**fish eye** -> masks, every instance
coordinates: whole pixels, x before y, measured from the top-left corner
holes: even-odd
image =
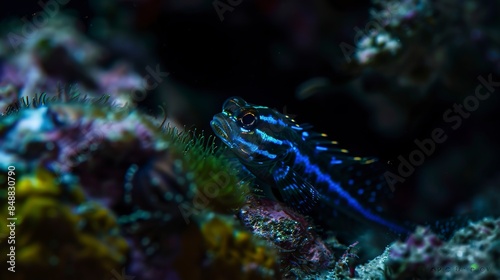
[[[248,130],[250,130],[254,128],[257,122],[257,116],[255,112],[251,111],[244,111],[239,115],[237,119],[239,124],[244,128]]]

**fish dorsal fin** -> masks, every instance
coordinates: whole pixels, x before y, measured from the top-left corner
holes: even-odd
[[[326,133],[320,133],[310,130],[313,127],[305,123],[305,125],[299,125],[300,129],[296,129],[298,133],[302,139],[304,141],[314,149],[314,153],[320,157],[321,157],[323,161],[327,160],[327,165],[346,164],[370,164],[377,161],[375,158],[365,157],[358,157],[350,155],[348,150],[340,147],[338,141],[330,140]]]
[[[290,119],[291,123],[290,124],[291,128],[295,130],[300,132],[301,131],[307,131],[309,130],[314,127],[311,124],[305,123],[298,125],[300,124],[294,123],[296,122],[292,119]]]
[[[276,183],[276,186],[281,196],[285,203],[295,210],[301,213],[306,213],[312,210],[318,202],[320,198],[320,195],[314,186],[313,186],[301,176],[288,166],[282,164],[273,169],[273,176]]]

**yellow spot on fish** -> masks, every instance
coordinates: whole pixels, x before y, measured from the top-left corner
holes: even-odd
[[[327,135],[328,134],[324,133],[319,134],[323,137],[327,137]]]
[[[332,144],[338,144],[338,142],[336,141],[331,141]]]
[[[359,161],[363,158],[360,157],[354,157],[354,160]]]
[[[365,160],[365,164],[369,164],[374,162],[377,160],[373,159],[371,159],[366,161]]]
[[[348,153],[348,150],[346,149],[341,149],[340,151],[343,153]]]

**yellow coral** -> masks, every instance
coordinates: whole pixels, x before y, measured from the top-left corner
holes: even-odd
[[[263,242],[251,236],[249,232],[238,229],[230,219],[225,219],[215,216],[203,224],[201,228],[207,249],[211,258],[211,264],[209,270],[214,279],[273,279],[277,278],[277,256],[275,251],[269,247]]]
[[[120,236],[114,216],[100,205],[84,201],[83,191],[77,186],[67,186],[58,182],[56,175],[43,168],[39,168],[34,172],[26,175],[16,174],[19,179],[16,188],[15,214],[16,220],[16,274],[5,270],[0,271],[0,279],[32,279],[37,278],[41,275],[50,275],[50,279],[97,279],[110,274],[113,269],[120,271],[124,263],[128,247],[124,238]],[[7,245],[6,240],[2,240],[0,250],[0,262],[6,263]],[[0,225],[3,231],[6,227],[5,223],[8,213],[4,207],[0,212]],[[0,193],[0,200],[5,201],[5,193]]]
[[[37,168],[32,175],[26,176],[21,177],[16,185],[16,199],[23,199],[28,197],[39,196],[56,196],[60,195],[63,190],[59,187],[58,182],[58,178],[53,174],[44,168]],[[84,201],[84,194],[81,188],[74,188],[68,193],[73,203],[80,203]]]

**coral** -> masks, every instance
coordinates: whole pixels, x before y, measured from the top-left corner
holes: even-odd
[[[191,226],[199,217],[215,211],[221,213],[231,213],[243,205],[248,189],[248,185],[241,183],[239,179],[231,170],[230,163],[213,151],[215,148],[209,138],[206,144],[204,137],[198,135],[194,132],[179,132],[173,128],[158,134],[158,141],[165,142],[165,149],[143,165],[133,165],[126,176],[124,200],[126,207],[120,211],[120,216],[119,220],[122,227],[129,235],[138,248],[143,248],[145,257],[152,258],[162,257],[166,258],[172,255],[176,250],[169,240],[175,239],[177,235]]]
[[[391,248],[389,261],[388,262],[388,269],[389,273],[395,275],[397,279],[405,279],[414,275],[414,276],[428,279],[433,275],[429,268],[439,264],[441,258],[439,249],[443,244],[439,237],[431,232],[428,228],[420,227],[407,239],[406,243],[397,244]],[[398,262],[399,258],[406,260],[402,262]]]
[[[213,211],[225,213],[231,213],[231,210],[238,209],[245,203],[245,200],[250,191],[249,184],[243,181],[236,175],[238,172],[233,164],[222,155],[222,150],[216,150],[214,139],[209,137],[207,140],[204,136],[196,135],[196,131],[177,134],[175,129],[166,133],[165,137],[167,142],[174,143],[170,146],[169,151],[176,160],[181,159],[179,167],[185,173],[187,177],[192,177],[191,181],[195,184],[192,200],[208,200],[207,207]]]
[[[108,205],[114,206],[122,196],[123,174],[131,164],[145,162],[162,144],[155,141],[154,135],[158,132],[158,126],[153,119],[128,108],[121,108],[109,103],[104,99],[84,100],[77,94],[68,96],[43,96],[31,103],[25,100],[9,111],[3,119],[0,131],[2,135],[2,148],[1,153],[12,162],[17,162],[19,167],[30,162],[37,162],[42,163],[52,170],[63,173],[71,173],[78,176],[87,194],[96,199],[100,199]],[[136,153],[133,158],[127,157],[125,153]],[[116,182],[115,178],[122,178]]]
[[[257,238],[237,224],[233,217],[205,212],[195,218],[193,222],[186,226],[178,234],[164,233],[164,242],[168,243],[171,254],[162,259],[157,257],[153,258],[148,257],[142,249],[133,249],[131,261],[130,274],[139,275],[141,279],[279,279],[278,256],[275,251],[264,241]]]
[[[364,264],[358,265],[348,270],[344,269],[342,265],[338,263],[346,260],[346,258],[341,258],[337,261],[337,265],[331,270],[325,271],[313,276],[307,276],[304,280],[325,279],[343,279],[362,280],[366,279],[377,280],[385,280],[384,272],[385,264],[387,260],[389,255],[389,251],[390,247],[388,246],[384,252],[379,256],[376,257],[368,262]]]
[[[25,96],[32,96],[40,92],[54,92],[61,83],[67,87],[76,86],[86,95],[90,97],[99,97],[104,94],[108,94],[114,102],[122,106],[127,105],[134,106],[145,99],[148,93],[145,87],[143,77],[138,73],[134,71],[131,64],[122,60],[118,60],[110,67],[104,69],[101,64],[112,55],[99,44],[85,35],[79,27],[82,23],[77,19],[68,15],[61,14],[48,18],[47,22],[32,32],[26,32],[24,23],[12,20],[2,34],[0,45],[4,45],[3,52],[0,50],[0,57],[6,60],[0,67],[2,74],[0,78],[0,86],[13,86],[19,98]],[[6,37],[4,33],[8,33]]]
[[[120,234],[114,215],[108,210],[98,204],[86,200],[80,186],[59,179],[57,175],[39,166],[33,173],[23,174],[17,173],[15,210],[16,224],[16,273],[12,274],[6,270],[2,270],[1,274],[3,279],[26,279],[35,278],[41,275],[50,275],[52,279],[83,279],[98,278],[109,274],[112,269],[116,269],[125,264],[125,258],[128,248],[126,241]],[[6,263],[7,240],[3,240],[0,261]],[[7,228],[5,224],[7,215],[5,206],[0,215],[2,218],[0,223],[3,231]],[[2,191],[0,195],[2,201],[6,201],[6,193]]]
[[[18,97],[16,89],[14,85],[10,84],[8,84],[0,86],[0,112],[6,112],[9,106],[10,105],[16,101]]]
[[[500,278],[499,220],[486,219],[463,228],[448,241],[426,228],[419,228],[407,241],[394,243],[380,256],[365,264],[357,263],[374,256],[366,253],[393,241],[392,236],[364,224],[350,227],[352,220],[322,208],[303,216],[277,202],[257,195],[242,166],[203,132],[177,127],[170,117],[185,124],[208,128],[207,118],[224,95],[237,93],[280,106],[287,104],[310,121],[331,130],[327,132],[363,153],[375,151],[384,161],[407,149],[405,142],[421,136],[427,125],[448,123],[440,109],[450,102],[475,101],[464,97],[472,95],[483,77],[481,91],[495,87],[500,72],[498,0],[372,0],[369,20],[365,10],[345,1],[274,1],[249,2],[223,15],[235,25],[219,24],[212,4],[201,1],[134,1],[127,3],[91,1],[51,7],[54,1],[40,1],[43,10],[21,19],[5,20],[0,26],[0,181],[5,181],[7,165],[16,165],[16,248],[17,274],[1,271],[0,279],[27,279],[45,277],[56,279],[341,279],[427,278],[436,279]],[[472,198],[484,179],[497,170],[495,138],[491,142],[462,142],[451,150],[433,147],[432,156],[413,176],[419,188],[398,189],[398,193],[413,193],[395,201],[394,217],[411,216],[423,221],[457,212],[457,203],[465,210],[476,209],[489,215],[496,204],[498,180],[490,183],[486,192]],[[494,95],[469,120],[469,126],[496,119]],[[7,207],[0,209],[0,263],[7,260],[6,228]],[[378,135],[365,126],[365,110],[372,110]],[[292,93],[295,89],[310,101],[300,102],[291,96],[277,99],[277,93]],[[160,119],[148,114],[167,101],[169,110]],[[348,37],[355,40],[349,56],[337,44]],[[359,241],[347,247],[331,241]],[[5,201],[8,191],[0,186],[0,200]],[[465,125],[460,133],[479,135]],[[95,10],[75,9],[75,16],[65,15],[81,5]],[[236,26],[250,32],[224,32]],[[161,66],[173,73],[168,82]],[[263,24],[252,25],[256,18],[267,18]],[[451,222],[443,225],[453,232],[457,226]],[[334,230],[322,232],[318,225]],[[6,11],[16,18],[16,11]]]
[[[442,240],[435,234],[427,228],[421,227],[417,228],[413,234],[408,237],[406,241],[398,241],[388,246],[382,254],[368,262],[355,267],[353,276],[351,271],[339,269],[339,265],[327,271],[322,272],[317,275],[305,277],[305,279],[405,279],[496,279],[500,276],[499,249],[500,219],[486,218],[480,221],[472,223],[465,227],[456,231],[453,237],[447,241]],[[342,257],[338,262],[342,261]]]
[[[362,39],[357,42],[356,58],[359,64],[372,65],[391,59],[401,51],[402,45],[401,39],[406,44],[405,39],[419,33],[421,26],[414,22],[425,22],[432,14],[432,10],[429,2],[425,0],[421,1],[409,0],[404,1],[373,1],[376,5],[380,6],[380,10],[371,10],[372,28]]]
[[[313,226],[305,217],[278,203],[269,199],[252,197],[240,211],[239,217],[243,224],[255,235],[267,240],[280,250],[281,260],[281,268],[285,277],[292,277],[293,274],[299,277],[303,277],[308,274],[328,268],[333,265],[334,258],[333,254],[324,242],[314,233]]]
[[[210,275],[209,279],[275,279],[279,274],[277,268],[277,257],[265,242],[259,240],[252,236],[250,232],[235,227],[235,222],[230,219],[223,219],[219,217],[213,217],[202,223],[201,228],[207,250],[209,262],[206,275]]]
[[[386,274],[389,279],[408,279],[414,277],[426,279],[495,279],[500,277],[499,249],[500,231],[500,219],[486,218],[480,221],[472,223],[456,232],[450,240],[446,242],[441,240],[427,228],[420,227],[404,242],[397,242],[391,247],[386,265]]]
[[[41,160],[51,168],[60,172],[70,172],[80,177],[82,184],[90,196],[97,199],[106,199],[111,207],[117,204],[123,195],[120,187],[114,187],[103,177],[112,178],[111,174],[102,174],[103,170],[117,170],[116,177],[123,178],[127,168],[132,165],[136,165],[140,173],[148,173],[158,167],[163,174],[171,167],[170,176],[179,176],[174,180],[185,180],[179,184],[186,186],[184,195],[189,196],[191,200],[209,200],[207,207],[213,210],[226,213],[241,206],[250,188],[235,175],[235,167],[216,150],[213,139],[198,135],[194,132],[181,132],[174,128],[160,129],[163,124],[149,116],[130,108],[113,105],[104,98],[89,101],[80,99],[80,92],[48,96],[44,94],[30,102],[29,98],[11,106],[3,122],[5,145],[8,157],[21,162],[27,159]],[[127,153],[135,154],[133,158],[127,157]],[[116,194],[105,193],[114,189]],[[135,183],[148,184],[147,180]],[[126,184],[118,181],[118,185]]]
[[[389,253],[389,247],[387,247],[384,253],[365,264],[360,265],[355,267],[355,277],[349,277],[352,279],[385,279],[384,275],[384,271],[385,263],[387,260]]]
[[[492,11],[498,9],[500,2],[487,0],[462,2],[451,0],[436,1],[420,0],[395,1],[391,0],[375,0],[364,28],[355,27],[355,46],[350,46],[349,52],[353,52],[353,60],[349,59],[345,67],[358,76],[349,83],[349,93],[374,111],[374,124],[381,133],[395,136],[404,134],[407,129],[412,127],[427,117],[425,110],[420,109],[431,104],[436,106],[442,102],[460,102],[473,93],[478,82],[477,78],[479,74],[500,73],[500,60],[497,34],[493,31],[500,23]],[[481,110],[492,111],[494,106],[483,105]],[[492,7],[485,11],[484,6]]]
[[[159,271],[151,275],[175,273],[174,268],[165,270],[164,263],[168,263],[179,254],[179,247],[175,245],[184,231],[196,225],[198,218],[213,212],[231,214],[242,206],[249,191],[248,184],[240,180],[232,163],[222,155],[223,150],[217,151],[212,138],[206,138],[194,132],[184,132],[164,125],[165,117],[162,122],[135,109],[113,105],[105,99],[82,100],[78,92],[61,92],[56,95],[43,95],[24,99],[10,106],[2,119],[0,129],[2,148],[0,152],[9,162],[16,162],[16,167],[24,172],[37,165],[42,165],[62,176],[69,176],[77,179],[83,190],[82,196],[98,202],[116,214],[118,223],[129,244],[134,250],[132,254],[137,261],[131,268],[144,266],[145,261],[151,271]],[[20,184],[20,194],[25,192]],[[54,190],[47,187],[44,191]]]

